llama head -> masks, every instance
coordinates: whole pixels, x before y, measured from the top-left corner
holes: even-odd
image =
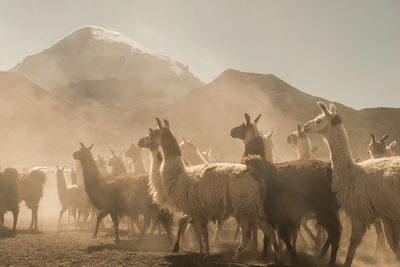
[[[262,135],[264,136],[264,141],[265,145],[269,147],[271,150],[273,147],[272,137],[276,130],[274,129],[272,130],[271,131],[271,132],[266,135]]]
[[[110,150],[112,155],[112,156],[109,160],[108,162],[108,166],[112,167],[122,163],[123,165],[122,161],[123,163],[121,156],[122,158],[123,151],[118,155],[113,151],[115,150]]]
[[[308,136],[304,131],[304,127],[299,123],[297,123],[297,131],[292,132],[287,138],[287,143],[291,144],[296,145],[302,141],[307,141],[308,143]]]
[[[333,128],[341,124],[341,118],[336,113],[336,108],[334,104],[329,104],[329,110],[327,106],[325,103],[321,102],[317,102],[320,109],[321,109],[322,113],[315,118],[306,123],[303,128],[305,133],[315,133],[324,134],[326,133]]]
[[[92,157],[91,149],[93,148],[93,143],[91,146],[87,147],[82,143],[80,143],[81,147],[79,150],[73,153],[73,159],[81,161],[89,158],[93,158]]]
[[[157,118],[156,119],[156,120],[160,130],[160,144],[164,154],[165,158],[172,157],[181,156],[182,154],[175,136],[174,135],[170,129],[168,120],[164,119],[162,124],[161,119]]]
[[[146,148],[152,151],[157,151],[159,148],[161,136],[160,131],[159,129],[154,130],[151,128],[149,128],[149,134],[138,141],[138,146],[141,148]]]
[[[184,138],[186,137],[181,136],[182,141],[179,145],[180,148],[185,158],[190,158],[194,157],[199,153],[195,145],[194,144],[194,139],[195,135],[194,135],[189,139]]]
[[[257,124],[261,116],[261,114],[260,113],[252,123],[250,116],[246,113],[244,115],[245,120],[242,124],[238,126],[233,128],[231,131],[231,137],[236,138],[243,140],[251,140],[252,138],[256,136],[260,136],[260,134],[257,127]]]
[[[372,159],[373,158],[378,158],[386,156],[386,147],[385,140],[389,137],[386,133],[381,139],[377,139],[375,135],[371,133],[369,134],[371,140],[368,147],[368,151]]]
[[[57,164],[56,166],[56,176],[57,178],[62,177],[64,177],[64,171],[65,167],[64,165],[61,169]]]

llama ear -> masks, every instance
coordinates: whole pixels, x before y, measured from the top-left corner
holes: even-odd
[[[112,154],[112,156],[115,156],[115,153],[113,149],[110,150]]]
[[[65,167],[65,165],[64,165],[61,170],[64,171]]]
[[[91,150],[93,148],[94,144],[93,144],[89,146],[88,149]]]
[[[320,101],[316,102],[318,103],[318,105],[323,113],[328,116],[330,114],[328,110],[328,108],[326,104]]]
[[[255,120],[254,118],[254,123],[257,124],[262,114],[260,113],[256,118]]]
[[[59,169],[59,165],[56,165],[57,172]]]
[[[246,113],[244,113],[245,120],[245,124],[246,126],[250,124],[251,120],[250,116]]]
[[[154,130],[151,128],[149,128],[149,133],[152,134],[153,134]]]
[[[384,134],[381,140],[383,143],[388,137],[389,139],[389,135],[385,134],[385,136]]]
[[[164,122],[164,126],[167,128],[169,128],[169,121],[165,119],[162,121]]]
[[[193,134],[190,140],[190,141],[192,144],[196,136],[196,134]]]
[[[301,124],[299,123],[297,123],[297,126],[298,132],[301,132],[303,129]]]
[[[81,147],[84,148],[85,148],[84,144],[82,143],[80,143]]]
[[[162,123],[160,119],[156,117],[157,118],[155,118],[159,128],[162,129],[163,128]]]
[[[267,135],[268,139],[269,137],[270,139],[275,132],[275,129],[271,130],[271,132]]]
[[[122,150],[119,155],[119,157],[122,157],[124,150]]]
[[[374,134],[370,133],[369,136],[370,134],[371,141],[376,142],[376,138]]]
[[[330,105],[329,103],[329,111],[332,115],[336,115],[336,106],[335,105],[331,103]]]

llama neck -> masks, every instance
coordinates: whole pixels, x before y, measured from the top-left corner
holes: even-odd
[[[329,146],[330,150],[330,156],[332,164],[334,169],[338,170],[342,169],[346,170],[350,167],[354,165],[352,154],[350,147],[347,133],[343,125],[338,125],[334,127],[329,132],[324,134],[324,138],[325,138]]]
[[[60,175],[57,174],[57,188],[58,194],[60,201],[63,201],[63,197],[64,197],[67,191],[67,185],[66,183],[64,174]]]
[[[251,155],[257,155],[263,158],[267,158],[265,156],[265,150],[264,146],[265,146],[264,140],[262,136],[256,136],[246,143],[245,142],[245,146],[244,157]]]
[[[162,166],[164,170],[168,169],[170,176],[176,175],[185,170],[185,166],[183,161],[182,154],[176,139],[174,135],[168,130],[162,132],[161,139],[161,150],[162,148],[164,158]]]
[[[135,158],[131,158],[134,166],[134,173],[146,173],[147,171],[145,167],[141,151],[140,152],[140,156]]]
[[[103,196],[102,195],[102,182],[98,168],[93,157],[87,157],[80,161],[82,169],[85,189],[90,199],[95,202],[98,197],[105,197]]]
[[[301,159],[312,159],[311,147],[310,142],[308,138],[303,139],[299,140],[298,141],[297,146],[297,150],[298,158]]]
[[[265,158],[268,162],[273,163],[273,149],[271,143],[270,144],[269,140],[265,140],[264,145]]]
[[[154,150],[151,150],[151,153],[150,176],[154,176],[160,172],[160,169],[162,161],[161,151],[158,149]]]

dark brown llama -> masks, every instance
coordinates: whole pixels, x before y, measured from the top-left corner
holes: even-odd
[[[39,203],[43,195],[43,188],[45,181],[46,183],[46,178],[45,173],[39,170],[34,170],[27,174],[22,174],[19,181],[20,195],[20,200],[25,202],[25,204],[32,212],[32,217],[31,221],[30,228],[37,230],[38,226],[38,213]]]
[[[332,176],[332,169],[330,163],[316,160],[297,160],[295,161],[275,164],[277,175],[276,183],[279,190],[279,194],[267,194],[266,204],[266,208],[274,210],[274,203],[278,204],[278,208],[284,206],[287,210],[288,218],[292,224],[299,228],[302,217],[310,212],[314,213],[318,224],[322,226],[328,232],[328,237],[322,249],[320,256],[324,256],[331,245],[331,250],[330,265],[335,264],[339,244],[341,229],[341,224],[338,215],[339,204],[331,188]],[[263,156],[262,152],[265,151],[260,140],[256,123],[251,122],[249,115],[245,114],[245,123],[232,129],[231,134],[232,137],[242,139],[245,144],[245,155],[251,154]],[[268,237],[264,237],[264,252],[265,254],[269,242]],[[259,166],[255,166],[256,171],[259,169],[258,173],[262,174],[263,164]],[[278,219],[279,228],[281,226]]]
[[[19,211],[19,200],[18,177],[18,172],[13,168],[6,168],[0,175],[0,228],[4,226],[4,215],[7,211],[11,211],[13,214],[13,226],[12,230],[15,231],[17,223]]]

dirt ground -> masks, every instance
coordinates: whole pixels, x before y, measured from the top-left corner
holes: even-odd
[[[21,209],[17,227],[16,235],[9,230],[0,230],[0,266],[139,266],[275,266],[318,267],[326,266],[329,257],[319,261],[317,256],[318,252],[311,248],[311,241],[306,238],[304,242],[299,235],[297,247],[299,257],[292,265],[284,264],[273,264],[260,259],[260,253],[253,255],[247,250],[238,261],[231,261],[234,252],[238,245],[238,241],[232,242],[236,224],[232,221],[225,225],[221,242],[218,246],[211,248],[211,256],[205,261],[197,252],[197,246],[189,232],[185,238],[184,251],[176,254],[172,254],[172,246],[164,236],[146,234],[145,239],[140,242],[137,238],[131,239],[127,238],[126,224],[121,222],[121,240],[118,244],[114,244],[114,232],[111,228],[111,223],[110,219],[105,220],[107,230],[100,231],[96,239],[91,238],[92,230],[87,227],[75,231],[73,224],[68,224],[67,214],[64,216],[61,227],[57,227],[59,206],[58,199],[54,186],[48,186],[55,182],[49,180],[47,186],[52,190],[47,190],[39,210],[39,231],[27,230],[30,222],[30,213],[23,204],[20,205]],[[353,267],[367,267],[400,266],[393,253],[387,248],[383,253],[375,254],[376,231],[372,226],[365,236],[362,243],[357,252]],[[349,241],[350,230],[348,219],[342,215],[341,219],[343,226],[342,236],[337,266],[341,266],[344,261],[345,255]],[[12,225],[12,213],[7,213],[5,219],[5,225],[9,227]],[[262,237],[259,233],[259,250],[261,250]],[[210,232],[216,228],[210,225]],[[176,227],[172,230],[176,234]]]
[[[245,252],[238,261],[232,261],[231,258],[238,242],[232,243],[233,229],[225,229],[224,238],[218,247],[212,249],[212,253],[209,259],[205,260],[196,252],[196,246],[190,243],[190,236],[188,236],[184,251],[176,254],[171,253],[171,246],[165,236],[147,234],[145,239],[141,241],[137,239],[128,239],[126,230],[122,229],[121,234],[121,240],[118,244],[114,244],[114,234],[110,224],[106,225],[107,229],[100,232],[97,238],[92,239],[90,229],[80,230],[74,230],[74,226],[63,224],[60,228],[47,231],[40,231],[26,230],[29,221],[25,220],[15,235],[9,230],[0,230],[0,266],[272,266],[308,266],[312,267],[325,266],[328,258],[323,261],[318,261],[312,249],[305,249],[299,239],[299,257],[292,265],[286,264],[273,264],[260,260],[260,254],[252,255],[249,251]],[[375,235],[371,229],[367,234],[362,245],[358,251],[354,266],[358,267],[365,266],[398,266],[393,254],[388,250],[383,254],[374,254]],[[343,263],[347,242],[344,237],[339,254],[338,263]],[[11,223],[11,218],[6,222]],[[126,227],[122,223],[121,228]]]

